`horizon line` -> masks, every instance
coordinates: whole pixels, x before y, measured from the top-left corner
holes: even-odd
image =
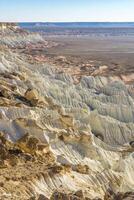
[[[0,21],[0,23],[134,23],[134,21]]]

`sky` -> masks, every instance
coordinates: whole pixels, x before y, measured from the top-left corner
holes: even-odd
[[[8,22],[12,21],[13,22],[124,22],[134,22],[134,0],[0,0],[0,21]]]

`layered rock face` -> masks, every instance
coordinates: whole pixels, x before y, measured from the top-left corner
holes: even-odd
[[[134,199],[134,101],[134,85],[126,85],[121,81],[116,81],[111,77],[97,77],[87,76],[83,77],[79,83],[75,84],[73,79],[70,75],[63,73],[58,73],[54,67],[46,63],[42,64],[32,64],[27,61],[21,53],[14,52],[9,44],[1,45],[0,58],[0,168],[0,197],[3,199],[20,199],[25,200],[40,199],[80,199],[103,199],[107,200],[120,199]],[[22,41],[14,35],[19,47]],[[37,39],[32,41],[32,43],[37,43]],[[1,36],[0,41],[4,42]],[[30,40],[25,39],[26,42]]]
[[[18,52],[19,51],[22,53],[26,52],[33,54],[31,55],[35,54],[34,51],[36,52],[37,50],[40,51],[43,49],[48,48],[54,45],[57,45],[54,43],[49,43],[45,40],[44,40],[40,34],[36,33],[31,33],[27,31],[20,28],[17,24],[13,23],[0,23],[0,43],[1,47],[3,45],[13,50]]]

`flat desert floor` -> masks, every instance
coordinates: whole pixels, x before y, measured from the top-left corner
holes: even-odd
[[[74,59],[75,57],[80,62],[95,61],[93,62],[99,65],[107,65],[110,67],[116,66],[117,68],[116,70],[120,72],[120,70],[125,73],[130,73],[134,72],[134,37],[123,36],[107,37],[94,37],[86,36],[88,37],[82,36],[78,37],[74,36],[65,36],[61,37],[57,36],[59,37],[46,37],[47,40],[53,41],[59,43],[59,46],[51,48],[46,51],[46,55],[47,54],[51,56],[57,56],[61,55],[70,58]]]

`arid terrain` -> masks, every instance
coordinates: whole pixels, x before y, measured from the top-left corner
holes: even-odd
[[[45,61],[48,57],[50,63],[57,65],[61,70],[79,78],[83,75],[91,75],[95,76],[98,75],[111,76],[115,76],[120,77],[123,81],[128,82],[134,82],[134,27],[112,27],[88,28],[86,27],[82,28],[78,28],[74,26],[74,28],[70,27],[65,27],[68,25],[57,27],[54,23],[54,25],[49,24],[46,26],[31,26],[25,25],[25,28],[33,32],[40,32],[47,41],[58,44],[44,51],[40,51],[40,54],[45,55]]]
[[[57,56],[61,55],[62,56],[66,58],[69,63],[70,67],[72,64],[72,69],[73,67],[75,72],[77,68],[81,69],[80,74],[83,75],[83,74],[90,75],[107,75],[118,76],[122,75],[123,76],[132,75],[132,73],[134,77],[134,37],[100,37],[102,36],[96,37],[81,37],[83,36],[78,37],[72,36],[74,37],[61,37],[53,38],[53,40],[50,36],[49,38],[45,38],[49,41],[53,41],[59,44],[59,46],[48,49],[47,53],[51,58],[55,57],[57,60]],[[106,66],[107,68],[103,71],[99,70],[100,65],[101,66]],[[66,65],[68,64],[65,59],[64,67],[70,68]]]
[[[125,68],[125,57],[129,59],[125,53],[133,49],[132,40],[130,40],[130,46],[123,38],[123,42],[114,38],[103,41],[97,39],[66,37],[68,38],[51,37],[35,32],[30,32],[21,28],[17,24],[5,23],[0,23],[0,200],[134,200],[134,85],[133,66],[130,62]],[[117,46],[117,42],[119,42],[117,50],[120,52],[120,60],[116,54],[112,57],[112,50]],[[115,58],[121,63],[117,65]]]

